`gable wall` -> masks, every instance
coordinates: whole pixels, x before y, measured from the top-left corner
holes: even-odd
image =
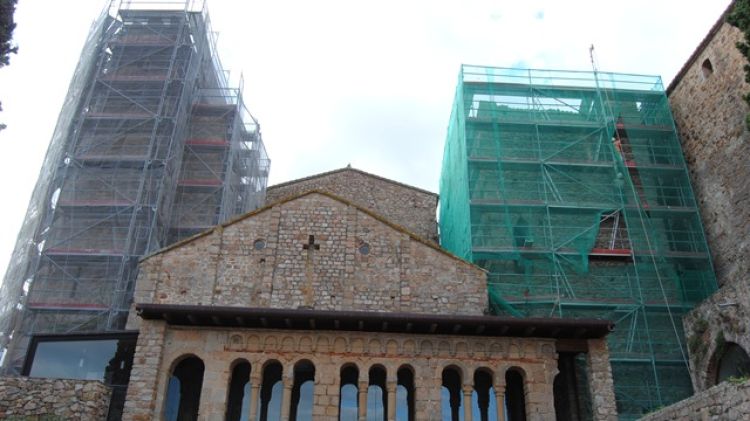
[[[311,190],[323,190],[334,194],[385,217],[392,222],[408,229],[423,238],[437,242],[436,208],[438,199],[437,195],[413,189],[353,170],[345,170],[329,174],[267,188],[266,197],[266,202],[270,203]]]
[[[142,265],[138,280],[135,303],[152,303],[283,308],[312,308],[323,310],[379,311],[482,315],[487,306],[485,273],[476,267],[439,251],[353,207],[324,195],[313,193],[278,205],[193,241],[148,258]],[[321,249],[310,252],[303,249],[311,234]],[[253,245],[259,238],[266,242],[265,248],[258,250]],[[359,249],[363,243],[369,244],[369,253],[363,254]]]

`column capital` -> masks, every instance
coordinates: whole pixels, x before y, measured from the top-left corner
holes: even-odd
[[[464,395],[471,395],[471,394],[474,390],[474,389],[473,385],[469,384],[464,384],[463,383],[462,388]]]

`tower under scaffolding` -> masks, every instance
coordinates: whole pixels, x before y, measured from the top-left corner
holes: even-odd
[[[138,260],[143,255],[198,232],[236,215],[256,208],[263,203],[270,162],[266,154],[258,124],[242,103],[242,82],[238,88],[229,87],[226,74],[219,61],[207,11],[202,1],[114,1],[93,25],[86,42],[45,159],[0,295],[0,328],[6,372],[19,373],[31,335],[42,333],[100,332],[123,330],[131,302]]]
[[[687,170],[660,77],[594,72],[545,71],[462,66],[445,146],[440,189],[440,234],[443,247],[489,270],[490,302],[496,315],[607,318],[616,322],[616,331],[608,336],[618,407],[621,419],[631,419],[692,394],[682,330],[682,315],[717,288]]]

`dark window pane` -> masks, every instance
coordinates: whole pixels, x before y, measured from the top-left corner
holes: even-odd
[[[38,343],[31,368],[30,377],[37,377],[72,379],[105,380],[105,370],[117,349],[117,339],[110,340],[68,341],[54,341]]]
[[[232,371],[231,377],[229,383],[229,390],[227,402],[226,421],[243,421],[247,419],[249,399],[248,395],[251,366],[248,362],[241,362],[236,364]]]
[[[176,421],[178,413],[180,400],[180,381],[176,376],[172,376],[168,384],[167,394],[165,408],[165,419],[168,421]]]

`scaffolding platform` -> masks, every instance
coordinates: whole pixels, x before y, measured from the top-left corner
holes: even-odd
[[[462,66],[445,144],[440,187],[440,230],[442,247],[489,270],[490,310],[505,315],[537,317],[584,317],[609,318],[618,324],[609,338],[616,392],[621,420],[636,419],[657,407],[670,404],[691,394],[680,317],[717,288],[711,262],[683,156],[661,81],[658,77],[600,72],[575,72]]]
[[[0,345],[7,347],[5,372],[19,373],[30,337],[34,334],[119,331],[124,329],[133,294],[139,258],[208,227],[263,205],[269,165],[258,122],[244,106],[241,79],[238,86],[230,86],[218,56],[207,10],[178,1],[169,3],[115,2],[105,10],[89,34],[63,108],[9,268],[2,286],[0,328]]]

